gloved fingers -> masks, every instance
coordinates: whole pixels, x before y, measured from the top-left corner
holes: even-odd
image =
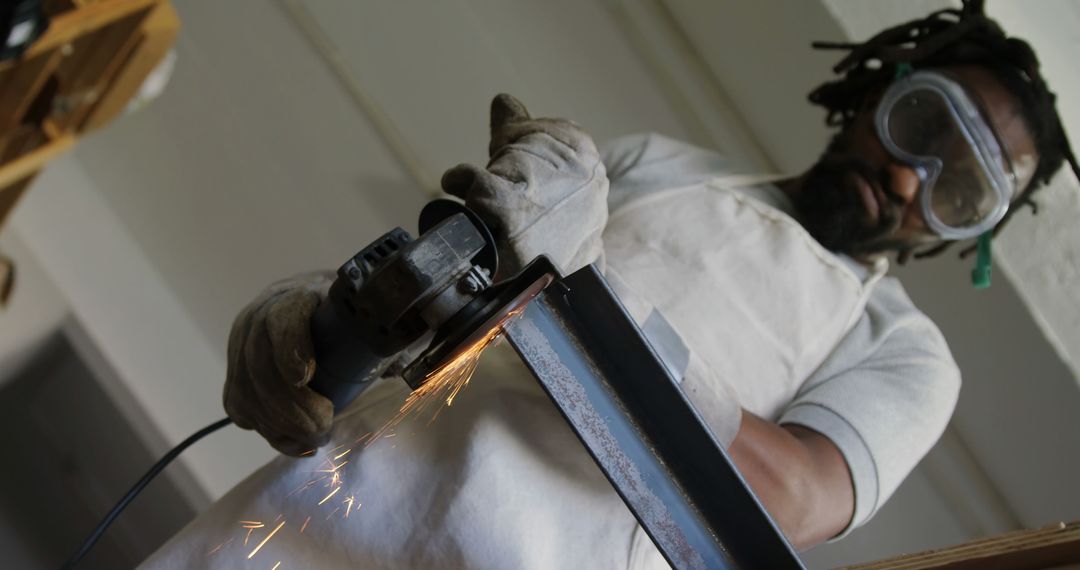
[[[467,206],[473,210],[488,226],[496,236],[505,230],[505,223],[502,212],[506,207],[507,193],[520,184],[525,184],[520,179],[524,174],[520,172],[507,172],[507,177],[501,176],[492,171],[469,164],[461,164],[450,169],[444,173],[441,182],[444,191],[465,200]],[[518,179],[507,178],[514,177]]]
[[[563,119],[540,118],[505,125],[493,136],[489,149],[490,156],[494,158],[505,146],[513,144],[530,135],[544,134],[552,138],[556,144],[565,147],[562,151],[566,157],[578,157],[597,158],[599,154],[595,144],[590,136],[576,123]]]
[[[329,401],[306,387],[296,387],[295,383],[308,381],[313,373],[313,350],[310,337],[310,316],[326,294],[333,277],[333,272],[320,271],[298,275],[272,284],[238,314],[230,331],[227,353],[228,365],[222,402],[228,415],[241,428],[258,430],[276,449],[295,456],[327,440],[333,419],[333,407]]]
[[[265,321],[256,319],[249,334],[245,348],[246,371],[260,403],[259,424],[271,424],[279,430],[294,437],[310,437],[328,431],[332,423],[333,407],[329,400],[306,387],[295,387],[280,375],[273,353],[273,347]]]
[[[468,200],[472,188],[477,178],[481,177],[481,168],[471,164],[463,163],[455,166],[445,171],[440,180],[440,185],[444,191],[463,200]]]
[[[259,424],[258,432],[270,442],[272,446],[290,455],[299,455],[307,451],[317,449],[329,443],[332,433],[329,429],[315,433],[303,433],[297,432],[271,422]]]
[[[299,457],[315,450],[326,442],[319,444],[291,437],[280,432],[272,427],[265,425],[260,425],[257,429],[258,433],[275,449],[283,454],[295,457]]]
[[[240,428],[248,430],[255,429],[257,423],[249,410],[252,403],[258,401],[258,397],[247,382],[230,381],[226,383],[223,398],[223,405],[227,415]]]
[[[258,420],[260,424],[271,426],[278,431],[295,439],[317,441],[330,432],[333,421],[333,405],[329,400],[309,388],[288,386],[280,378],[269,381],[264,380],[253,385],[260,405]]]
[[[306,288],[298,288],[281,293],[273,304],[266,309],[265,321],[273,355],[279,372],[286,381],[295,386],[304,386],[310,381],[315,369],[315,353],[310,328],[311,318],[323,298],[317,292]]]
[[[250,328],[251,311],[244,310],[238,315],[230,331],[227,351],[228,359],[225,384],[223,394],[223,404],[227,414],[237,426],[243,429],[255,429],[257,423],[249,410],[258,399],[247,377],[244,350]]]
[[[287,426],[279,425],[275,420],[277,416],[267,415],[262,420],[255,423],[254,429],[276,449],[285,454],[292,456],[300,456],[327,444],[332,436],[330,430],[312,434],[300,433]]]
[[[516,182],[539,181],[550,177],[556,173],[566,171],[573,171],[582,163],[574,151],[543,132],[538,132],[527,135],[516,141],[501,148],[488,164],[488,171],[499,177]]]

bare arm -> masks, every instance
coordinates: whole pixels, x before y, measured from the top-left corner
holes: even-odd
[[[801,550],[818,544],[836,535],[848,525],[854,512],[854,490],[847,464],[840,451],[828,438],[813,430],[797,425],[778,425],[756,416],[744,410],[739,431],[729,450],[732,459],[765,507],[794,546]]]

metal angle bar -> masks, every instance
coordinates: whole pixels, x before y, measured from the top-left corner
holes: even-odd
[[[756,498],[598,271],[589,266],[552,285],[526,308],[522,316],[507,327],[506,336],[669,563],[677,569],[721,568],[803,568],[799,558]]]

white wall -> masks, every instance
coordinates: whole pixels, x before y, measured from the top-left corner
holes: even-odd
[[[57,288],[61,290],[78,324],[68,336],[76,343],[83,339],[82,357],[89,361],[104,389],[127,413],[129,422],[140,427],[138,434],[150,450],[162,453],[195,430],[223,416],[220,404],[221,381],[224,375],[224,360],[218,347],[210,344],[153,266],[143,249],[127,230],[127,224],[110,209],[75,157],[69,156],[54,162],[24,199],[11,219],[12,231],[25,242]],[[184,454],[183,460],[197,480],[198,488],[188,490],[193,504],[205,504],[208,495],[218,496],[271,455],[255,437],[237,430],[224,430]]]

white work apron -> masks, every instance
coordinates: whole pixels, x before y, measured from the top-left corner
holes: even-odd
[[[611,213],[604,237],[608,279],[638,323],[646,321],[654,309],[660,312],[705,369],[695,374],[693,357],[683,387],[707,421],[726,406],[721,400],[733,393],[744,410],[774,421],[811,373],[820,365],[863,311],[871,288],[888,267],[883,259],[861,279],[846,262],[823,248],[798,222],[782,212],[738,190],[758,180],[726,177],[682,188],[660,190],[640,196]],[[735,433],[721,433],[717,438],[728,444]],[[721,386],[702,385],[719,382]]]

